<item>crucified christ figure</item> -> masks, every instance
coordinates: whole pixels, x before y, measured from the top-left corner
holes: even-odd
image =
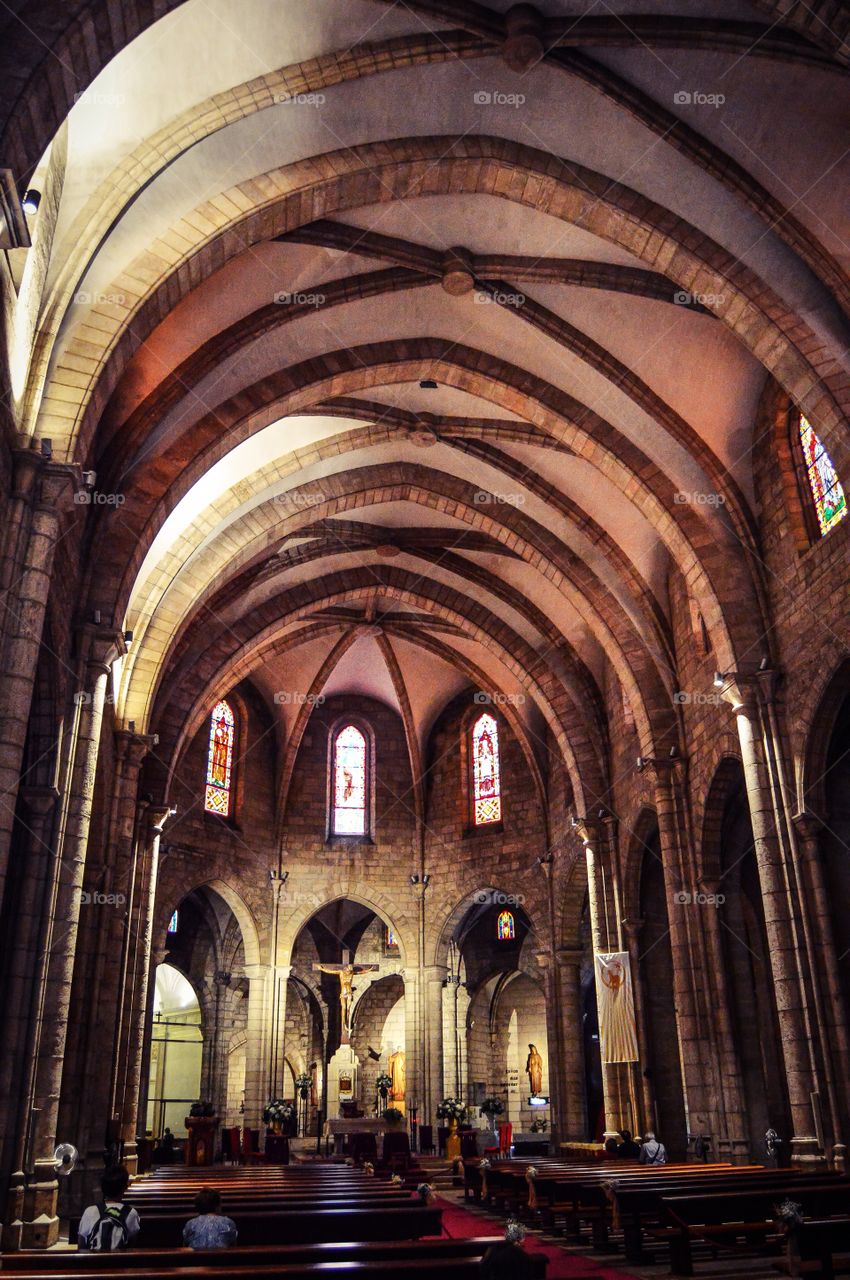
[[[358,965],[347,962],[340,964],[313,964],[313,970],[337,975],[340,983],[340,1002],[342,1026],[342,1043],[349,1044],[351,1027],[351,1014],[353,1002],[353,980],[354,976],[370,971],[375,971],[380,967],[376,964],[362,964]]]

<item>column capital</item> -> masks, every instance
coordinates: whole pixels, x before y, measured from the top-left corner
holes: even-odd
[[[59,797],[59,790],[53,786],[29,786],[25,785],[20,788],[19,794],[22,801],[31,813],[40,817],[45,817],[53,810]]]
[[[140,767],[146,755],[157,745],[158,735],[139,734],[122,729],[115,729],[114,734],[118,759],[132,767],[136,768]]]
[[[557,947],[554,952],[558,964],[568,967],[580,967],[584,959],[584,949],[580,947]]]
[[[824,822],[810,810],[801,810],[792,815],[792,821],[800,837],[805,840],[816,840],[819,834],[824,829]]]
[[[77,464],[45,461],[38,475],[36,500],[39,507],[60,513],[68,511],[72,508],[75,494],[80,490],[82,483],[81,469]]]
[[[153,834],[160,835],[165,824],[169,818],[175,815],[177,811],[175,807],[164,805],[147,804],[145,807],[145,814],[149,829]]]
[[[603,830],[599,816],[583,816],[575,815],[572,820],[573,829],[577,832],[585,847],[597,845],[600,841]]]
[[[733,671],[715,674],[714,684],[721,699],[729,703],[735,712],[741,711],[748,715],[755,713],[762,701],[765,705],[771,705],[775,700],[777,689],[783,674],[778,669],[766,667],[754,672],[741,672]]]
[[[638,940],[645,923],[643,918],[632,918],[624,918],[621,923],[628,939],[636,941]]]
[[[115,661],[126,654],[127,650],[123,632],[117,629],[104,627],[96,623],[83,623],[78,628],[78,641],[85,658],[87,666],[100,674],[108,674]]]
[[[33,440],[31,447],[22,446],[12,450],[12,496],[17,499],[26,501],[32,496],[35,490],[35,481],[44,463],[43,457]]]

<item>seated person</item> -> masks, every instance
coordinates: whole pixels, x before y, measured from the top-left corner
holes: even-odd
[[[235,1224],[232,1219],[221,1214],[221,1198],[219,1192],[209,1187],[204,1187],[198,1193],[195,1200],[195,1208],[198,1216],[189,1220],[183,1230],[183,1245],[195,1249],[213,1249],[224,1248],[237,1244],[238,1232]]]
[[[622,1142],[617,1149],[616,1154],[618,1158],[625,1159],[638,1159],[640,1155],[640,1145],[634,1140],[630,1131],[625,1129],[621,1133]]]
[[[609,1157],[618,1155],[620,1145],[615,1137],[612,1136],[607,1139],[604,1146],[605,1155]]]
[[[140,1220],[137,1210],[123,1201],[130,1181],[129,1173],[123,1165],[117,1165],[106,1169],[100,1180],[104,1205],[92,1205],[85,1210],[80,1221],[78,1231],[78,1249],[89,1251],[111,1251],[128,1247],[140,1231]]]

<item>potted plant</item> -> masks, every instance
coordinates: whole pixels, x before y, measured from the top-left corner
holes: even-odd
[[[384,1113],[384,1120],[388,1127],[395,1128],[399,1127],[404,1122],[404,1115],[398,1108],[390,1107]]]
[[[291,1102],[281,1099],[272,1099],[266,1105],[262,1113],[263,1122],[278,1134],[282,1132],[284,1124],[288,1124],[294,1114],[294,1106]]]
[[[489,1117],[494,1133],[496,1128],[496,1120],[498,1116],[502,1115],[505,1109],[502,1101],[498,1098],[493,1096],[488,1096],[482,1103],[480,1109],[480,1115]]]

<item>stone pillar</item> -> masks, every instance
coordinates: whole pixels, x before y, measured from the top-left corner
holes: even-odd
[[[34,1176],[25,1193],[22,1247],[50,1247],[58,1237],[59,1222],[56,1213],[57,1185],[53,1162],[79,918],[83,897],[84,872],[107,681],[112,663],[124,650],[122,635],[86,626],[80,637],[86,688],[75,695],[77,715],[73,733],[72,760],[54,887],[38,1032],[33,1101],[32,1155]],[[85,909],[101,909],[94,900]]]
[[[555,1002],[552,1012],[553,1019],[560,1028],[560,1060],[553,1069],[550,1062],[550,1080],[558,1079],[560,1085],[557,1096],[557,1114],[552,1117],[552,1137],[555,1142],[571,1138],[581,1140],[587,1133],[585,1073],[582,1032],[581,987],[581,971],[583,952],[581,948],[558,947],[554,952]]]
[[[28,1147],[33,1063],[33,1038],[35,1030],[47,898],[51,876],[53,826],[59,793],[56,788],[23,786],[18,799],[23,811],[27,838],[22,857],[23,882],[16,903],[15,917],[5,939],[9,954],[4,993],[4,1051],[0,1058],[0,1114],[4,1139],[3,1186],[9,1188],[6,1204],[2,1242],[4,1250],[20,1248],[24,1201],[26,1152]]]
[[[116,1098],[116,1109],[119,1119],[119,1134],[125,1163],[130,1172],[135,1172],[137,1161],[137,1137],[139,1133],[139,1107],[149,984],[152,966],[152,931],[157,881],[160,839],[164,825],[175,810],[167,806],[145,805],[139,831],[140,848],[127,923],[128,942],[119,1063],[120,1076]],[[142,1136],[144,1131],[144,1116],[141,1125]]]
[[[405,1028],[406,1110],[412,1103],[417,1106],[419,1123],[429,1123],[428,1109],[431,1105],[430,1082],[425,1076],[423,1070],[424,1023],[422,970],[409,966],[400,971],[404,981],[405,1017]]]
[[[443,1019],[442,1014],[443,992],[447,980],[448,966],[435,964],[426,967],[423,972],[423,1008],[426,1032],[427,1057],[423,1065],[424,1090],[421,1096],[414,1099],[418,1107],[417,1123],[436,1123],[436,1108],[445,1093],[443,1071]],[[412,1097],[406,1087],[407,1100]]]
[[[278,964],[272,967],[270,987],[271,1018],[269,1030],[270,1062],[270,1096],[280,1096],[284,1093],[286,1046],[285,1040],[288,985],[292,970],[291,964]]]
[[[793,1133],[791,1140],[792,1162],[810,1167],[826,1163],[818,1138],[811,1095],[820,1093],[815,1051],[813,1023],[801,964],[803,947],[795,914],[791,870],[783,838],[783,824],[776,810],[774,763],[771,759],[771,732],[761,701],[758,680],[729,676],[723,693],[734,709],[740,743],[760,882],[768,946],[770,954]]]
[[[623,928],[630,960],[640,1061],[637,1065],[638,1076],[636,1092],[639,1122],[634,1132],[642,1134],[648,1131],[659,1131],[655,1094],[651,1077],[647,1075],[644,1068],[649,1059],[649,1038],[643,977],[641,966],[640,934],[644,923],[642,919],[627,919],[623,920]]]
[[[802,810],[794,815],[803,874],[805,896],[812,921],[815,954],[812,966],[812,980],[819,988],[824,1012],[823,1041],[825,1053],[830,1056],[833,1075],[836,1082],[837,1134],[846,1137],[850,1123],[850,1036],[844,999],[838,972],[838,959],[833,930],[828,891],[825,881],[821,843],[822,822],[813,814]],[[833,1162],[844,1162],[846,1150],[844,1142],[835,1141],[833,1151]]]
[[[55,552],[62,514],[70,508],[73,492],[80,486],[79,470],[75,466],[52,463],[31,449],[16,450],[13,489],[0,570],[0,773],[0,904],[3,899],[19,780]]]
[[[244,966],[249,983],[246,1035],[246,1064],[244,1128],[260,1128],[263,1108],[269,1099],[270,1080],[267,1031],[272,969],[271,965],[258,963]]]
[[[610,880],[606,875],[603,851],[604,845],[602,831],[598,823],[585,819],[579,821],[579,833],[584,843],[587,863],[589,903],[593,946],[594,952],[609,953],[618,949],[616,931],[613,925],[614,899]],[[629,1064],[603,1062],[602,1069],[605,1120],[605,1139],[617,1136],[623,1128],[635,1129],[635,1120],[632,1115]]]

